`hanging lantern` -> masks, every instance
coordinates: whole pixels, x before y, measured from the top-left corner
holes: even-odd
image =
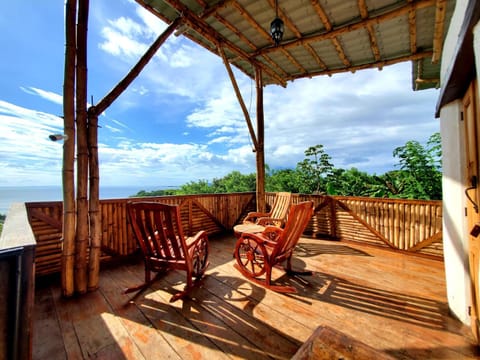
[[[276,46],[280,43],[283,37],[284,29],[284,23],[278,16],[278,0],[276,0],[275,3],[275,11],[276,15],[275,19],[271,22],[270,28],[270,32],[271,36],[274,41]]]
[[[272,38],[277,46],[281,41],[283,37],[284,29],[284,23],[280,18],[276,17],[271,23],[270,28],[270,33]]]

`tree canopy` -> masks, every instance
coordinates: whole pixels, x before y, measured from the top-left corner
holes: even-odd
[[[393,152],[394,158],[398,158],[397,170],[389,171],[381,175],[372,175],[354,168],[348,169],[335,168],[330,157],[320,143],[305,150],[305,159],[297,164],[294,169],[282,169],[272,170],[266,164],[265,190],[269,192],[287,191],[294,193],[397,198],[438,200],[442,198],[441,138],[439,133],[434,133],[429,139],[425,147],[417,141],[409,141],[404,145],[396,148]],[[244,174],[234,171],[219,179],[192,181],[181,186],[175,190],[159,190],[151,192],[141,191],[134,196],[182,195],[187,194],[244,192],[255,191],[256,181],[256,173]]]

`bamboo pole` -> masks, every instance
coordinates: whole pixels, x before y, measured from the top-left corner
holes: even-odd
[[[257,211],[261,212],[265,212],[266,208],[265,201],[265,165],[264,142],[264,120],[263,97],[263,91],[262,72],[260,68],[255,68],[256,91],[257,95],[257,105],[256,109],[257,117],[257,138],[256,161],[257,174],[256,179],[257,193],[256,197],[257,203]]]
[[[95,112],[96,115],[100,115],[104,111],[122,94],[135,78],[136,78],[162,45],[173,32],[182,22],[182,17],[176,18],[154,42],[138,62],[122,80],[91,110]]]
[[[101,218],[99,198],[99,175],[98,152],[98,116],[89,114],[88,131],[89,163],[89,201],[90,236],[91,238],[89,263],[88,268],[88,290],[91,291],[98,288],[99,278],[101,239]]]
[[[87,114],[86,110],[87,98],[87,31],[89,4],[89,0],[78,0],[77,41],[76,94],[77,156],[77,225],[75,253],[75,291],[80,294],[87,292],[87,254],[89,239],[88,200],[87,194],[88,188],[88,156],[87,133]]]
[[[74,185],[74,162],[75,140],[75,123],[74,102],[75,80],[76,35],[76,27],[75,22],[77,9],[75,0],[66,0],[65,19],[65,28],[66,44],[64,78],[63,100],[64,122],[64,132],[68,139],[64,142],[63,151],[63,164],[62,173],[63,195],[63,246],[61,268],[62,268],[61,275],[62,293],[64,297],[73,295],[74,289],[74,261],[75,239],[75,208]]]
[[[247,125],[254,147],[255,151],[259,152],[258,151],[258,142],[251,120],[249,113],[242,96],[234,75],[225,53],[220,43],[217,46],[219,52],[222,58],[233,87],[238,101],[240,105],[246,121]]]

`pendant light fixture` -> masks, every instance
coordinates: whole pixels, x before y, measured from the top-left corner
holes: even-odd
[[[276,46],[281,42],[283,36],[284,30],[284,23],[278,16],[278,0],[275,0],[275,9],[276,15],[275,19],[271,22],[270,28],[270,32],[271,36],[274,41]]]

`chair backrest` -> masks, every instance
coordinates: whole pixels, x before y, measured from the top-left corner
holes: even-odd
[[[307,201],[297,204],[292,204],[289,210],[287,222],[280,237],[277,241],[277,243],[272,252],[271,257],[272,259],[289,253],[294,249],[310,220],[313,214],[314,208],[313,201]]]
[[[151,202],[135,202],[126,204],[132,226],[139,245],[145,257],[162,259],[166,261],[181,261],[186,259],[187,249],[183,234],[178,206]]]
[[[276,219],[284,219],[287,215],[291,200],[291,193],[287,192],[279,192],[276,196],[271,210],[271,214],[270,217]]]

